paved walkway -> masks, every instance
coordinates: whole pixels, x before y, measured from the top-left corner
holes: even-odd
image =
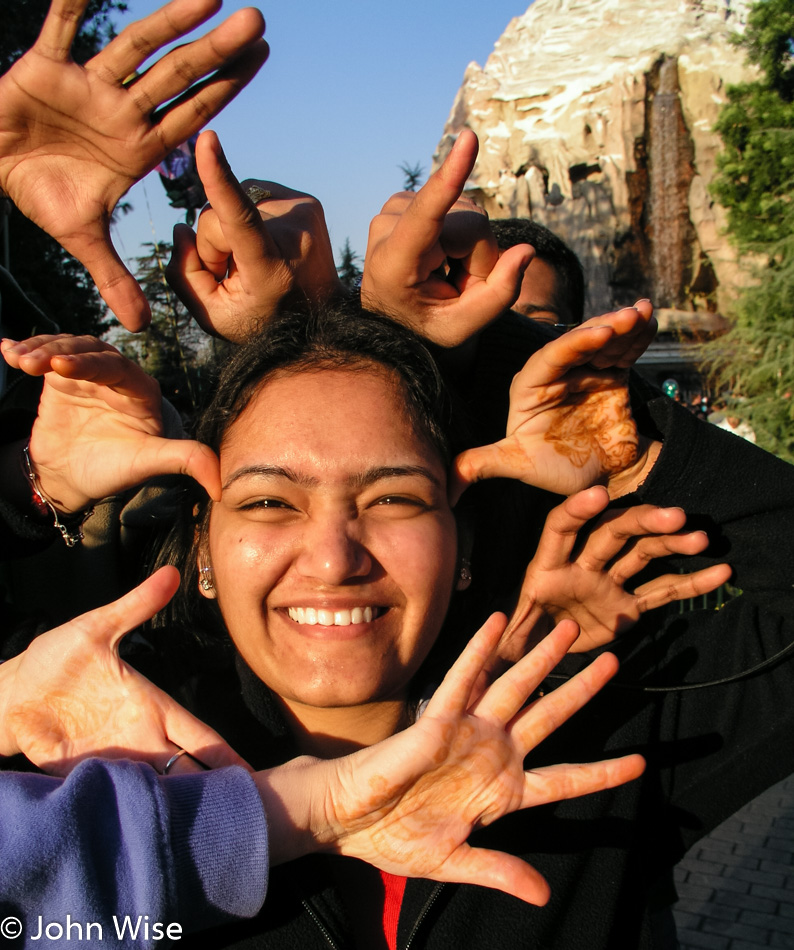
[[[794,775],[752,801],[692,848],[676,869],[676,882],[680,897],[675,913],[681,950],[759,950],[763,948],[794,948]]]

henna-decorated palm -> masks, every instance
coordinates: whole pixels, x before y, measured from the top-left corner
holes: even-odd
[[[610,643],[649,610],[713,591],[730,577],[731,570],[728,564],[719,564],[687,574],[663,574],[632,589],[629,582],[655,558],[673,555],[697,555],[706,549],[709,539],[704,531],[685,531],[686,515],[682,509],[640,505],[627,509],[609,511],[596,521],[591,521],[606,509],[609,499],[605,488],[596,487],[572,496],[549,513],[534,557],[527,568],[519,599],[497,651],[501,664],[514,664],[544,632],[543,616],[556,623],[569,618],[580,626],[580,634],[571,652],[588,651]]]
[[[639,301],[636,306],[589,320],[582,326],[549,343],[530,357],[511,385],[506,437],[497,443],[464,451],[455,461],[454,471],[457,494],[474,481],[495,477],[514,478],[543,489],[566,495],[600,483],[607,484],[613,496],[634,489],[655,456],[655,446],[640,438],[631,411],[626,372],[650,342],[656,329],[649,301]]]
[[[436,344],[449,348],[463,343],[510,307],[518,295],[523,274],[534,254],[528,245],[518,245],[500,256],[486,215],[471,202],[459,197],[476,159],[478,144],[475,133],[465,129],[440,168],[416,194],[405,192],[392,196],[371,223],[361,286],[362,305],[398,320]]]
[[[217,460],[212,450],[192,440],[162,438],[162,401],[158,383],[111,346],[92,337],[39,336],[15,345],[10,339],[2,342],[2,354],[9,364],[32,375],[44,375],[44,386],[30,441],[30,455],[44,494],[63,512],[81,511],[95,501],[131,488],[156,475],[178,473],[190,475],[202,484],[213,497],[220,497],[220,478]]]
[[[212,767],[244,763],[220,737],[118,657],[118,647],[125,634],[150,618],[171,599],[180,581],[177,570],[167,566],[156,573],[137,588],[115,602],[81,616],[36,638],[25,652],[0,666],[0,755],[23,753],[35,764],[51,774],[64,775],[86,757],[135,758],[162,769],[177,748],[185,748],[199,760]]]
[[[185,224],[175,227],[173,254],[167,269],[169,283],[201,327],[208,333],[237,342],[245,341],[268,318],[290,301],[318,303],[341,291],[321,203],[312,196],[270,181],[247,180],[240,184],[229,167],[215,134],[207,131],[199,137],[196,148],[196,164],[211,206],[201,213],[195,235]],[[254,187],[270,195],[254,203],[245,190]]]
[[[567,651],[577,634],[575,623],[564,623],[473,703],[476,685],[504,627],[504,615],[494,615],[470,642],[415,725],[376,746],[332,763],[338,779],[330,784],[324,807],[332,839],[330,849],[365,860],[391,873],[493,887],[539,905],[548,900],[549,887],[537,871],[516,857],[467,845],[470,832],[516,810],[589,793],[629,781],[642,773],[643,759],[635,755],[587,765],[558,765],[525,771],[524,759],[530,751],[582,706],[604,685],[617,669],[617,660],[607,653],[560,688],[525,708],[528,697]],[[370,793],[362,802],[363,788]]]
[[[23,212],[85,265],[109,306],[128,329],[139,330],[149,322],[149,308],[141,290],[116,253],[109,236],[110,217],[119,199],[134,182],[152,170],[168,153],[203,126],[253,77],[267,56],[261,13],[252,9],[238,11],[204,37],[168,53],[138,78],[130,79],[150,54],[190,31],[218,10],[221,0],[177,0],[126,29],[83,67],[71,61],[70,49],[88,0],[53,0],[37,43],[0,80],[0,186]],[[208,75],[206,83],[191,84]]]

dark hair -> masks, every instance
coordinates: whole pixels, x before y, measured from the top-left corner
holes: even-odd
[[[455,433],[456,424],[448,394],[435,363],[422,341],[410,330],[386,318],[362,310],[359,303],[352,300],[339,305],[309,312],[286,313],[273,318],[255,338],[235,349],[220,370],[212,398],[196,424],[194,437],[219,453],[226,433],[266,381],[275,376],[342,368],[365,372],[375,367],[384,367],[392,373],[404,399],[405,416],[419,436],[437,451],[446,467],[463,445],[463,439]],[[204,491],[194,484],[187,488],[181,515],[158,554],[157,565],[174,564],[180,569],[183,584],[169,606],[157,617],[154,626],[176,626],[215,636],[225,630],[216,602],[196,596],[198,580],[197,555],[208,525],[210,506]]]
[[[547,263],[555,270],[557,277],[557,307],[561,311],[562,323],[581,323],[584,315],[585,289],[583,268],[576,254],[566,243],[549,229],[533,220],[524,218],[492,219],[491,226],[500,250],[506,250],[518,244],[529,243],[535,248],[537,258]]]
[[[200,416],[194,436],[218,452],[225,433],[270,376],[338,368],[366,370],[375,364],[392,371],[404,397],[406,416],[415,429],[439,454],[447,466],[451,460],[451,415],[447,393],[432,357],[420,339],[413,332],[389,319],[362,310],[356,302],[352,302],[307,313],[286,313],[273,318],[259,335],[234,351],[221,370],[212,400]]]

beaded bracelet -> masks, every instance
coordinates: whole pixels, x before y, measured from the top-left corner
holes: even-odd
[[[40,514],[50,514],[54,520],[54,527],[58,529],[67,547],[73,547],[84,539],[82,527],[85,522],[94,512],[94,508],[90,506],[87,510],[70,515],[64,515],[59,513],[52,502],[42,492],[38,477],[34,469],[30,455],[28,442],[23,449],[23,468],[32,490],[32,502]]]

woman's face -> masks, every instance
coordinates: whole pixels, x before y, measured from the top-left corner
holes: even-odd
[[[322,370],[270,378],[227,432],[220,454],[223,499],[213,506],[209,527],[209,554],[217,599],[229,633],[249,666],[267,685],[286,700],[314,707],[353,706],[373,700],[399,698],[430,649],[441,627],[453,586],[456,558],[455,523],[447,500],[445,467],[436,451],[417,435],[405,417],[398,385],[388,370],[375,366],[357,370]]]

